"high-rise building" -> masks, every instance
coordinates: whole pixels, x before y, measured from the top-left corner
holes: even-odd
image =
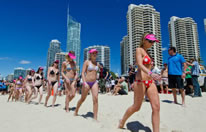
[[[199,60],[200,58],[199,37],[198,39],[197,23],[190,17],[182,18],[181,18],[173,16],[174,17],[171,17],[169,22],[168,24],[170,36],[170,45],[176,47],[178,53],[182,54],[186,60],[191,59],[189,58],[194,58]]]
[[[154,43],[154,45],[149,50],[149,52],[154,61],[155,66],[160,68],[162,65],[162,45],[161,36],[160,17],[160,13],[151,5],[145,4],[147,5],[141,5],[143,4],[138,5],[130,4],[128,8],[127,17],[127,28],[129,45],[128,48],[128,64],[135,64],[135,56],[136,48],[138,48],[140,43],[140,40],[142,36],[145,32],[147,32],[155,34],[157,39],[160,40],[160,43]]]
[[[7,74],[6,79],[7,81],[12,82],[14,79],[14,74],[13,73],[8,75]]]
[[[70,17],[69,11],[69,7],[68,9],[67,24],[67,50],[65,51],[69,52],[70,51],[74,51],[76,56],[75,62],[76,61],[78,67],[80,67],[80,60],[81,44],[80,36],[81,30],[81,24],[75,20],[71,15]]]
[[[97,58],[97,62],[102,63],[104,66],[105,67],[109,70],[110,70],[110,47],[106,46],[96,45],[92,46],[89,47],[84,49],[84,61],[89,59],[89,50],[92,49],[97,49],[98,53]]]
[[[128,36],[124,36],[121,42],[120,43],[120,47],[121,53],[120,51],[121,55],[121,74],[123,75],[127,75],[127,72],[129,68],[128,59],[128,47],[129,47],[128,43],[129,45],[128,40]]]
[[[206,31],[206,19],[205,17],[204,21],[205,33]]]
[[[66,52],[59,52],[61,53],[56,53],[55,58],[55,60],[59,60],[59,70],[61,71],[62,65],[62,63],[67,59],[65,58],[67,54]],[[61,73],[61,72],[60,72],[60,73]]]
[[[20,76],[22,76],[24,79],[26,76],[26,70],[24,68],[20,67],[19,68],[15,68],[14,71],[14,79],[16,79]]]
[[[49,67],[52,65],[55,60],[55,55],[56,53],[60,53],[61,52],[60,45],[61,43],[57,40],[52,40],[50,43],[49,49],[48,50],[47,59],[46,74],[47,77],[48,66]]]

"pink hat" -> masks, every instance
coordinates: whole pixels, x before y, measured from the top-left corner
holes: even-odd
[[[20,81],[22,79],[24,78],[21,76],[19,76]]]
[[[91,49],[89,52],[90,54],[96,52],[97,53],[99,52],[95,49]]]
[[[74,54],[70,53],[68,53],[68,56],[72,59],[76,59],[76,56]]]
[[[34,68],[33,70],[32,68],[31,72],[35,72]]]
[[[13,83],[16,83],[16,80],[13,80]]]
[[[145,36],[145,40],[146,39],[157,42],[158,44],[160,42],[155,36],[154,34],[149,34]]]
[[[44,68],[43,67],[39,67],[40,70],[44,70]]]

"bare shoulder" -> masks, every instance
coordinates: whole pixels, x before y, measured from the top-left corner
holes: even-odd
[[[143,53],[143,49],[141,48],[136,48],[136,53],[141,54]]]

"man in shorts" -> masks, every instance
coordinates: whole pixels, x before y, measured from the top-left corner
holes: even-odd
[[[176,48],[174,47],[170,47],[168,51],[168,52],[170,56],[168,59],[168,76],[169,84],[169,88],[172,88],[174,100],[174,103],[177,104],[178,102],[177,103],[176,89],[179,89],[181,93],[182,101],[182,105],[185,106],[185,95],[183,79],[184,79],[186,75],[185,73],[186,69],[187,65],[186,67],[186,62],[183,56],[177,53],[176,52]]]

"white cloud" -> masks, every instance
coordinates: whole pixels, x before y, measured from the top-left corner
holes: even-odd
[[[30,64],[32,62],[25,60],[23,60],[18,63],[22,64]]]
[[[167,49],[167,47],[163,47],[162,50],[162,51],[166,51]]]
[[[7,57],[0,57],[0,60],[9,60],[11,58]]]

